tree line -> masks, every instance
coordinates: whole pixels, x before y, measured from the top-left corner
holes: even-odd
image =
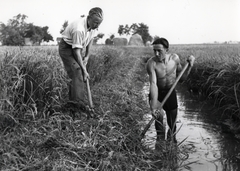
[[[157,38],[159,36],[154,36],[154,39],[149,33],[149,28],[146,24],[142,23],[133,23],[130,27],[127,23],[124,27],[124,25],[119,25],[118,29],[118,33],[120,36],[123,35],[130,35],[139,34],[142,38],[144,44],[147,45],[145,44],[149,41],[151,42],[152,40]],[[103,33],[99,33],[94,40],[94,44],[96,44],[96,43],[99,39],[103,38],[104,34]],[[65,21],[62,26],[60,33],[62,33],[68,25],[68,21]],[[116,37],[115,36],[113,33],[107,40],[111,40]]]
[[[25,38],[29,38],[33,45],[34,44],[40,45],[41,42],[44,41],[46,42],[53,41],[53,37],[52,36],[48,31],[49,27],[47,26],[43,27],[37,26],[32,23],[27,23],[26,20],[27,16],[23,14],[17,14],[19,15],[13,17],[13,19],[10,19],[7,24],[0,22],[0,40],[2,44],[2,45],[6,45],[19,46],[25,45]],[[133,23],[130,27],[127,23],[124,27],[124,25],[119,25],[118,29],[118,33],[120,36],[123,35],[130,35],[139,34],[142,38],[144,44],[146,45],[146,42],[150,41],[150,42],[158,36],[152,37],[149,33],[149,28],[146,24],[142,23]],[[99,33],[95,38],[93,43],[96,44],[99,39],[103,38],[104,34],[103,33]],[[68,21],[64,21],[64,22],[61,29],[60,28],[60,33],[62,33],[68,25]],[[109,39],[113,39],[115,36],[112,34]]]
[[[124,27],[124,25],[119,25],[118,32],[119,35],[130,35],[139,34],[142,38],[144,44],[146,45],[146,44],[149,40],[150,42],[154,39],[153,38],[149,33],[149,28],[146,24],[142,23],[133,23],[130,27],[127,23]]]
[[[27,17],[26,15],[22,14],[18,14],[18,15],[13,17],[13,19],[10,19],[7,24],[0,22],[0,40],[3,46],[4,45],[21,46],[25,45],[25,38],[30,38],[33,44],[39,44],[43,41],[47,42],[52,41],[53,41],[53,37],[52,36],[48,31],[49,27],[47,26],[43,27],[37,26],[32,23],[28,23],[25,21]]]

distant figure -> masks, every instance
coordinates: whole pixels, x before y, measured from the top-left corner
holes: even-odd
[[[103,12],[101,8],[95,7],[90,10],[88,15],[86,18],[84,15],[68,25],[62,34],[62,38],[59,44],[59,53],[63,63],[66,71],[68,75],[71,79],[71,82],[69,86],[69,97],[70,103],[77,105],[83,105],[85,81],[90,78],[90,77],[86,68],[89,59],[90,49],[92,45],[93,39],[97,34],[97,30],[99,26],[103,20]],[[85,55],[84,53],[85,50]]]
[[[180,60],[177,54],[171,54],[167,53],[168,51],[169,45],[168,41],[164,38],[158,38],[152,43],[155,56],[149,59],[146,66],[147,72],[149,76],[150,86],[150,92],[149,96],[150,108],[153,116],[155,116],[157,110],[159,106],[159,102],[162,102],[164,98],[167,94],[171,88],[173,84],[174,84],[178,74],[182,71],[182,65],[180,64]],[[167,118],[167,122],[169,127],[168,135],[168,139],[173,138],[172,140],[177,143],[175,132],[176,134],[176,122],[178,106],[176,92],[174,89],[173,91],[163,106],[164,111],[165,110]],[[161,114],[155,121],[155,126],[157,134],[157,140],[165,140],[165,129],[163,125],[163,115]],[[195,59],[192,55],[188,57],[187,61],[190,64],[186,71],[182,77],[182,79],[186,79],[191,70]]]

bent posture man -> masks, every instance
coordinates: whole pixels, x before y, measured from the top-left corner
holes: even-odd
[[[89,57],[89,53],[92,43],[93,39],[96,35],[97,29],[101,23],[103,19],[103,13],[101,8],[96,7],[91,9],[87,17],[82,17],[69,24],[66,28],[62,34],[62,39],[59,45],[59,53],[62,60],[67,73],[71,80],[71,84],[69,86],[69,100],[77,105],[83,104],[84,96],[84,86],[85,88],[84,82],[90,78],[86,68],[88,61]],[[85,49],[85,54],[82,53]]]
[[[181,72],[182,68],[181,63],[180,65],[180,60],[177,54],[171,54],[167,53],[168,51],[169,45],[168,41],[164,38],[157,38],[153,43],[153,48],[155,56],[149,59],[146,66],[149,77],[150,85],[150,95],[149,93],[150,108],[154,117],[155,113],[159,106],[159,102],[162,102],[164,98],[175,82],[177,75]],[[175,134],[176,130],[176,122],[178,106],[177,101],[176,91],[174,89],[173,91],[163,106],[164,111],[165,110],[167,118],[167,122],[169,127],[168,138],[173,137],[173,140],[176,142]],[[165,140],[165,130],[163,126],[163,115],[161,114],[155,121],[155,126],[157,134],[157,140]],[[189,56],[187,60],[190,64],[182,78],[185,79],[189,73],[196,57]]]

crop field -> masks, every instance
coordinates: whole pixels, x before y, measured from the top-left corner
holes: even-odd
[[[144,125],[143,120],[143,115],[149,112],[149,107],[143,99],[142,90],[144,84],[148,79],[145,69],[145,62],[154,55],[151,47],[119,47],[98,45],[92,48],[88,69],[91,78],[90,83],[95,112],[98,118],[87,118],[84,111],[79,110],[79,114],[73,119],[70,114],[73,109],[66,105],[68,98],[68,86],[69,80],[64,69],[56,46],[36,47],[0,47],[0,128],[1,132],[0,147],[0,170],[105,170],[174,170],[185,166],[180,163],[188,157],[186,153],[179,148],[183,142],[179,142],[177,146],[172,144],[165,146],[158,152],[152,150],[142,144],[139,136]],[[240,45],[173,45],[170,49],[170,53],[177,53],[184,64],[187,55],[193,54],[196,58],[196,62],[186,83],[189,89],[196,90],[207,98],[213,100],[215,105],[221,110],[223,115],[238,121],[240,117],[240,108],[239,104],[240,96]],[[88,104],[87,94],[84,102]]]

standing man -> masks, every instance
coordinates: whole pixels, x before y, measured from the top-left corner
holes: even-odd
[[[168,51],[169,45],[168,41],[164,38],[158,38],[152,43],[155,56],[149,59],[146,66],[147,72],[149,76],[150,86],[150,92],[149,96],[150,108],[153,116],[155,116],[155,113],[159,106],[159,102],[161,103],[168,92],[171,88],[173,84],[174,84],[178,74],[182,71],[182,65],[180,64],[180,60],[177,54],[171,54],[167,53]],[[176,122],[178,106],[176,92],[174,89],[173,91],[163,106],[167,117],[167,121],[169,128],[168,134],[168,138],[172,137],[174,142],[176,142]],[[157,134],[157,140],[165,140],[165,130],[163,124],[163,117],[162,112],[159,117],[155,121],[155,126]],[[191,68],[193,65],[195,57],[191,55],[188,57],[187,61],[190,65],[188,66],[187,70],[182,77],[182,80],[186,79],[186,78],[190,72]]]
[[[71,80],[69,87],[69,98],[70,102],[77,106],[83,106],[85,81],[90,78],[90,77],[87,71],[86,66],[88,62],[90,49],[91,48],[93,39],[96,35],[97,30],[99,26],[103,20],[103,12],[101,8],[95,7],[90,10],[87,17],[81,17],[76,20],[68,25],[62,34],[62,39],[59,44],[59,53],[64,65],[66,71]]]

